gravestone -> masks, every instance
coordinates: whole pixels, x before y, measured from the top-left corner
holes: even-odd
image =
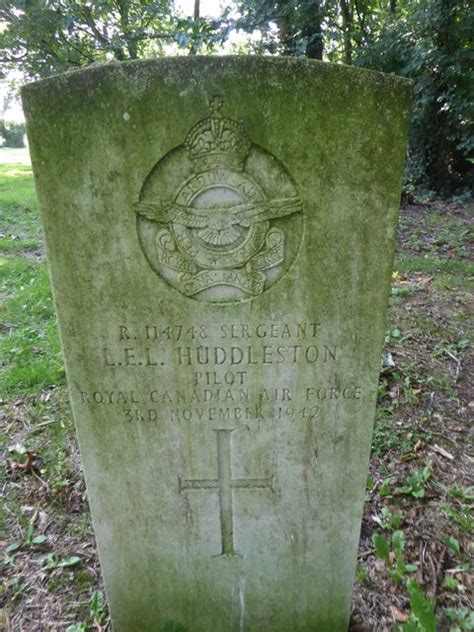
[[[23,91],[30,147],[46,237],[48,256],[70,391],[107,595],[115,632],[343,631],[348,625],[382,347],[409,115],[410,87],[406,80],[354,68],[298,59],[242,58],[182,58],[93,67],[28,85]]]

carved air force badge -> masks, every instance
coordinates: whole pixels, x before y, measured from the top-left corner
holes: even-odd
[[[265,149],[251,142],[240,123],[224,116],[221,111],[223,104],[221,97],[213,97],[210,116],[199,122],[190,130],[183,144],[172,150],[157,163],[145,181],[138,201],[133,208],[137,216],[137,230],[141,247],[153,270],[186,296],[210,302],[231,302],[240,301],[260,295],[284,274],[296,256],[302,233],[302,206],[292,180],[281,163]]]

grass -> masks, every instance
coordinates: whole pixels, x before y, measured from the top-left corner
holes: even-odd
[[[36,195],[33,184],[31,167],[26,165],[16,164],[0,164],[0,197],[2,213],[2,223],[4,217],[12,217],[11,211],[17,209],[22,209],[28,213],[33,219],[32,225],[35,226],[35,232],[38,233],[37,215],[38,207]],[[23,218],[20,214],[11,225],[11,229],[23,225]]]
[[[457,261],[442,259],[435,257],[428,257],[410,257],[402,260],[397,258],[394,265],[396,271],[403,273],[414,272],[436,273],[441,272],[455,273],[470,276],[474,275],[474,263],[467,261]]]
[[[378,632],[394,629],[397,622],[417,620],[420,604],[433,609],[440,630],[473,630],[469,598],[469,557],[473,528],[472,513],[473,494],[468,482],[470,463],[465,453],[473,398],[469,389],[470,325],[467,308],[474,269],[468,257],[473,248],[467,207],[434,204],[427,207],[413,207],[402,211],[400,236],[390,302],[385,354],[392,360],[382,370],[353,605],[353,629]],[[0,528],[5,532],[0,617],[0,630],[78,630],[107,629],[107,612],[67,393],[31,171],[27,164],[0,164],[0,275],[2,279],[1,372],[2,407],[0,445],[8,465],[0,472],[0,485],[9,492],[0,514]],[[373,542],[384,549],[379,560]]]
[[[23,394],[38,393],[48,386],[64,383],[64,373],[47,269],[42,250],[41,230],[39,226],[38,207],[32,180],[31,168],[23,165],[0,165],[0,216],[1,228],[0,251],[0,278],[3,289],[3,296],[1,313],[3,334],[0,343],[0,354],[3,359],[2,382],[2,392],[8,395],[18,392]]]
[[[8,395],[18,392],[24,394],[37,393],[49,386],[64,383],[64,371],[54,312],[48,273],[44,262],[29,261],[22,257],[5,258],[0,270],[0,278],[4,284],[6,298],[2,312],[6,334],[0,342],[0,351],[5,363],[3,371],[3,392]]]
[[[31,168],[24,165],[7,164],[9,165],[0,165],[0,252],[3,256],[1,261],[5,263],[4,254],[17,253],[23,254],[23,252],[41,248],[42,244],[38,218],[38,206],[33,185]]]

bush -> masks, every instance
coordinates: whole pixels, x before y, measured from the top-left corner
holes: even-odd
[[[25,134],[26,132],[24,124],[20,123],[5,122],[4,120],[0,120],[0,137],[3,141],[3,146],[13,148],[20,148],[25,146]]]

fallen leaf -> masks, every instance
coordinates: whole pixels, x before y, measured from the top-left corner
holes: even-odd
[[[12,472],[18,471],[22,471],[30,473],[38,472],[42,462],[41,457],[37,453],[27,450],[26,453],[27,459],[24,463],[10,459],[7,459],[7,464]]]
[[[380,559],[377,559],[375,562],[375,570],[380,573],[383,573],[385,569],[385,561]]]
[[[425,446],[426,445],[424,441],[420,439],[420,440],[417,441],[414,446],[414,452],[417,453],[422,450]]]
[[[440,446],[436,444],[429,446],[429,449],[433,451],[450,460],[454,460],[454,456],[446,450]]]
[[[383,528],[383,525],[381,519],[376,515],[372,515],[371,518],[376,523]]]
[[[390,605],[390,609],[395,622],[403,622],[407,621],[408,617],[408,615],[400,611],[396,606],[392,605]]]
[[[424,286],[428,285],[433,279],[433,277],[432,276],[424,277],[423,276],[419,278],[419,282]]]
[[[44,531],[48,523],[48,517],[45,511],[40,511],[38,515],[39,517],[38,524],[38,528],[40,531]]]

